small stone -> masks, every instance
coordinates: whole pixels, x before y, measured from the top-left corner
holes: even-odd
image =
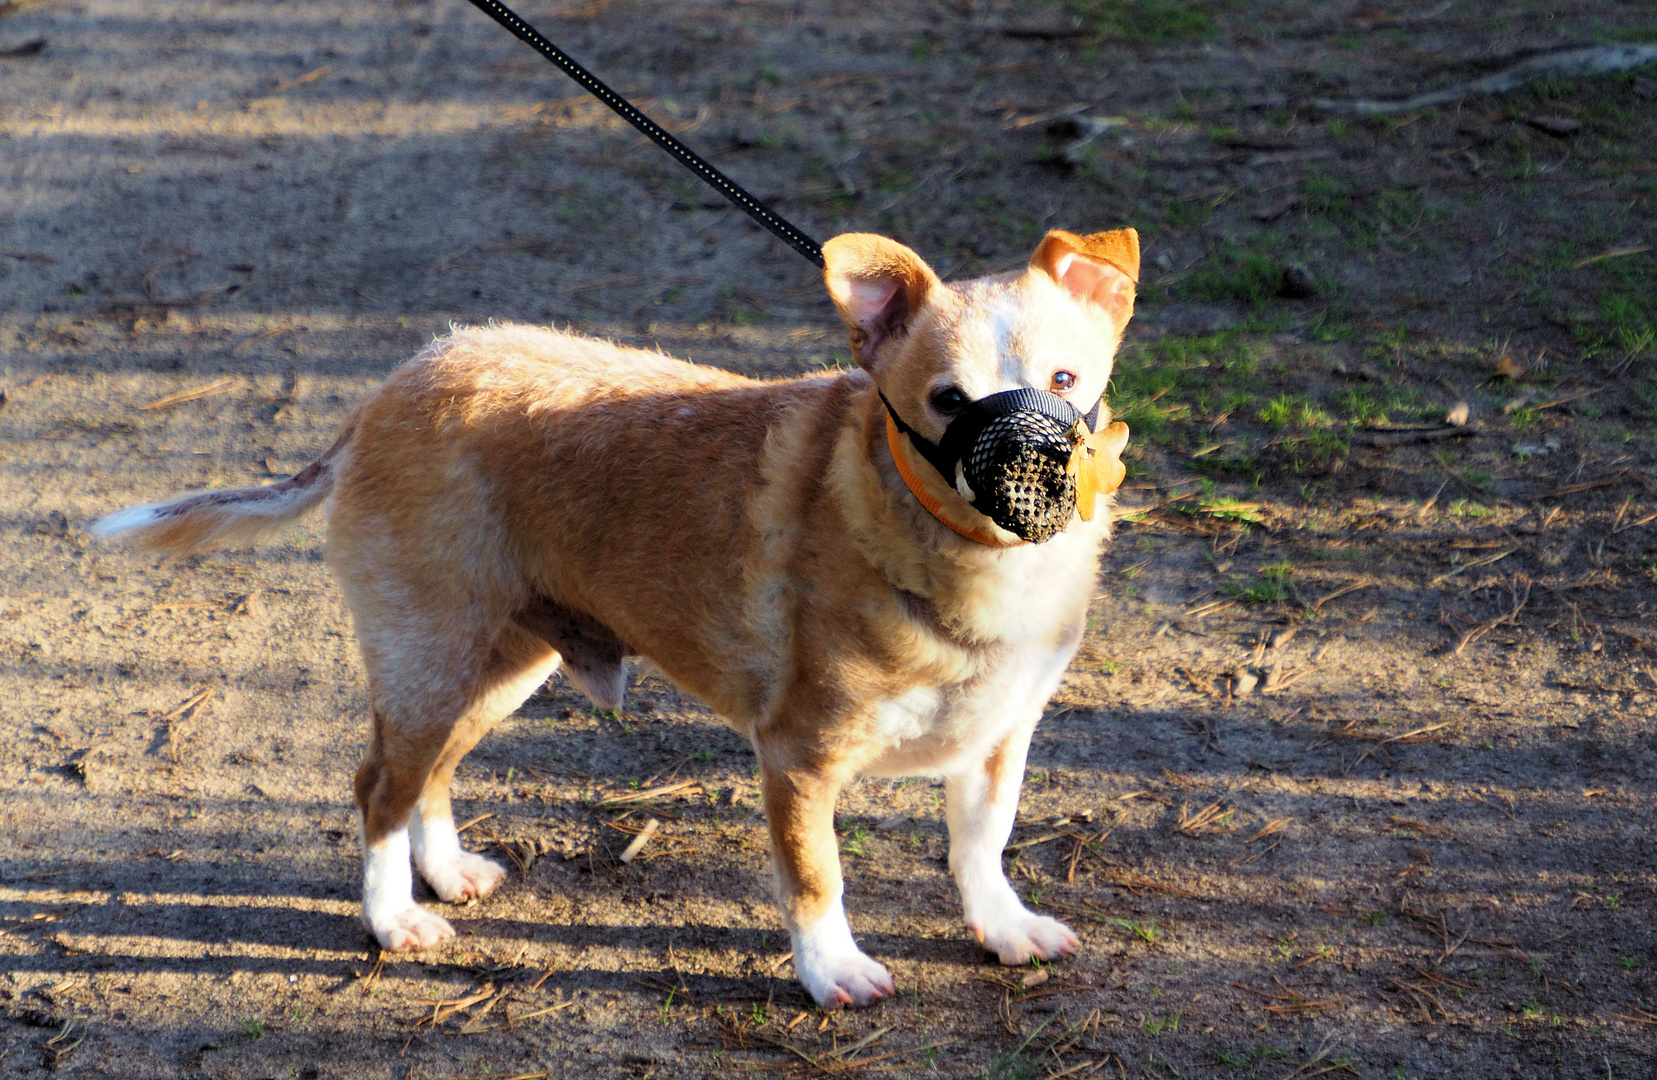
[[[1466,425],[1470,418],[1470,404],[1465,401],[1458,401],[1447,413],[1445,419],[1446,424],[1457,427]]]
[[[1310,299],[1316,297],[1318,292],[1315,282],[1309,272],[1303,267],[1291,264],[1284,268],[1278,291],[1280,297],[1288,299]]]
[[[1251,671],[1244,669],[1234,675],[1232,686],[1232,692],[1234,696],[1239,697],[1247,696],[1253,692],[1258,683],[1258,677]]]

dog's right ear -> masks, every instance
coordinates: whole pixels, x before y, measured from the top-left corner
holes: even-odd
[[[851,234],[838,235],[822,245],[827,290],[851,332],[851,341],[858,364],[871,369],[875,352],[883,341],[904,333],[931,290],[941,282],[926,263],[908,247],[875,234]]]
[[[1108,314],[1120,330],[1132,315],[1140,264],[1140,246],[1136,230],[1128,228],[1082,236],[1060,230],[1049,231],[1031,258],[1031,265],[1043,271],[1078,300],[1092,305]]]

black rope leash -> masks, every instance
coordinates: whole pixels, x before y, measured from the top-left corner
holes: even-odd
[[[756,221],[768,229],[817,266],[825,266],[820,245],[691,150],[579,64],[498,0],[470,0],[473,4],[535,49],[584,88]]]

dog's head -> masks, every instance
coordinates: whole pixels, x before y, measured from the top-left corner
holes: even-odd
[[[1027,427],[1050,421],[1054,461],[1069,453],[1059,437],[1072,417],[1087,416],[1101,401],[1124,329],[1132,313],[1139,262],[1138,233],[1129,229],[1081,236],[1061,231],[1047,233],[1024,270],[960,283],[943,283],[917,254],[895,241],[868,234],[844,234],[824,244],[825,276],[830,295],[848,325],[856,361],[873,376],[899,429],[941,473],[947,490],[935,497],[949,503],[952,491],[975,516],[983,512],[1008,536],[1039,542],[1065,526],[1080,489],[1082,516],[1091,517],[1093,492],[1115,488],[1125,430],[1099,431],[1068,465],[1071,488],[1058,522],[1000,507],[991,511],[956,457],[966,455],[960,435],[964,426],[981,432],[989,413],[1016,407],[1034,419],[1014,418]],[[1108,456],[1108,481],[1084,472],[1078,483],[1076,459]],[[1029,451],[1032,482],[1040,488],[1041,446]],[[1052,485],[1064,486],[1063,467],[1046,465]],[[1029,485],[1019,479],[1012,501],[1020,501]],[[1107,418],[1101,414],[1091,426],[1104,429]]]

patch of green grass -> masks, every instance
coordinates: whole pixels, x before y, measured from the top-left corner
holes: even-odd
[[[1184,2],[1180,0],[1068,0],[1067,6],[1088,21],[1100,34],[1123,40],[1156,44],[1207,37],[1214,31],[1213,4]]]
[[[1148,1015],[1142,1023],[1142,1029],[1149,1035],[1155,1036],[1165,1033],[1177,1033],[1182,1012],[1178,1011],[1159,1017],[1152,1017]]]
[[[1300,467],[1308,465],[1322,465],[1350,454],[1350,443],[1339,434],[1330,430],[1314,430],[1304,437],[1286,441],[1284,445],[1286,456],[1291,466],[1299,471]]]
[[[1215,301],[1238,301],[1255,307],[1262,306],[1277,296],[1282,280],[1283,268],[1278,261],[1259,251],[1243,251],[1231,245],[1201,261],[1190,275],[1174,284],[1176,295],[1192,299]]]
[[[1157,929],[1154,923],[1150,922],[1141,923],[1122,919],[1112,919],[1112,923],[1131,931],[1148,945],[1154,946],[1156,942]]]
[[[1345,181],[1322,174],[1313,174],[1307,178],[1302,188],[1302,204],[1310,213],[1328,216],[1339,219],[1349,216],[1351,208],[1350,185]]]
[[[1194,498],[1178,501],[1171,508],[1191,516],[1204,516],[1251,525],[1260,524],[1259,514],[1260,504],[1241,501],[1229,496],[1204,494]],[[1213,482],[1203,481],[1211,487]]]
[[[1332,424],[1331,418],[1306,395],[1291,395],[1286,393],[1277,395],[1257,414],[1258,419],[1268,427],[1276,431],[1281,431],[1291,426],[1303,428],[1325,428]]]
[[[1162,45],[1168,41],[1182,41],[1206,37],[1215,31],[1215,19],[1211,13],[1216,3],[1191,3],[1184,0],[1067,0],[1067,6],[1103,35],[1125,41],[1144,41],[1150,45]]]
[[[867,853],[867,846],[872,835],[868,829],[860,825],[850,830],[842,841],[840,849],[842,853],[861,857]]]
[[[1358,328],[1350,313],[1342,309],[1333,307],[1319,313],[1308,328],[1308,334],[1314,340],[1321,343],[1330,343],[1348,340],[1357,335]]]
[[[1262,566],[1253,581],[1249,582],[1231,577],[1221,585],[1220,594],[1247,603],[1269,603],[1288,599],[1292,594],[1289,582],[1292,571],[1292,565],[1287,561],[1280,564]]]
[[[1648,420],[1657,421],[1657,374],[1635,384],[1635,394],[1639,401],[1646,407]]]
[[[1213,210],[1206,200],[1173,198],[1164,201],[1162,217],[1169,227],[1176,232],[1199,227],[1208,223],[1213,218]]]
[[[1427,214],[1422,202],[1421,192],[1417,189],[1391,189],[1381,193],[1377,200],[1376,210],[1379,217],[1394,228],[1401,231],[1411,230],[1418,226]]]
[[[1493,513],[1491,509],[1478,502],[1462,498],[1453,501],[1449,507],[1449,513],[1453,516],[1477,519],[1488,516]]]
[[[1228,414],[1252,405],[1260,381],[1261,345],[1246,329],[1234,329],[1211,334],[1168,335],[1144,346],[1126,348],[1119,357],[1108,392],[1113,416],[1128,423],[1135,434],[1163,446],[1174,441],[1185,422],[1214,418],[1215,410]]]
[[[1399,420],[1412,421],[1423,419],[1432,414],[1432,408],[1421,404],[1415,390],[1369,385],[1362,385],[1340,391],[1335,398],[1336,404],[1352,423],[1361,426],[1385,426]]]

